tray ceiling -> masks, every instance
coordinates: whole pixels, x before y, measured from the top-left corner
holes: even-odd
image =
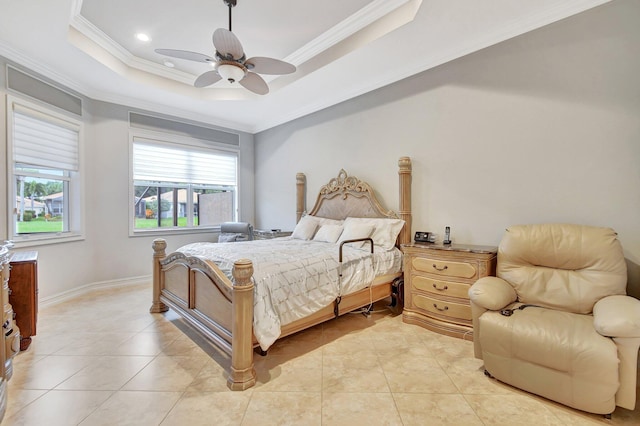
[[[291,1],[239,0],[233,11],[233,31],[241,41],[248,56],[268,56],[291,62],[299,68],[296,73],[284,76],[265,76],[272,92],[260,97],[223,80],[205,89],[194,89],[192,81],[210,65],[163,57],[153,51],[157,48],[182,49],[213,55],[211,36],[215,28],[228,28],[228,10],[221,0],[186,0],[179,2],[167,0],[50,0],[46,2],[11,2],[5,5],[0,20],[0,54],[91,98],[169,114],[254,133],[322,109],[494,44],[607,2],[603,0],[539,0],[535,2],[518,2],[499,0],[453,2],[446,0],[359,0]],[[146,43],[134,38],[140,31],[152,38]],[[171,60],[172,68],[165,65],[165,60]]]

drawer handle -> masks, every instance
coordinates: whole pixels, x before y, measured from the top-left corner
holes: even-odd
[[[433,264],[432,267],[438,271],[444,271],[448,269],[448,266],[446,265],[442,268],[438,268],[436,264]]]
[[[438,288],[436,283],[433,283],[433,288],[439,291],[444,291],[448,290],[448,286],[446,285],[445,284],[443,288]]]
[[[443,312],[448,310],[448,306],[444,305],[446,306],[443,308],[438,307],[437,304],[434,303],[433,305],[435,309],[436,308],[439,311]]]

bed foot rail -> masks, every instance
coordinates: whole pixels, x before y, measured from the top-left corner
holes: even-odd
[[[252,278],[253,272],[252,262],[246,258],[235,261],[232,273],[234,278],[233,289],[232,322],[232,354],[230,374],[227,380],[228,387],[232,390],[244,390],[256,385],[256,373],[254,368],[252,339],[253,315],[253,298],[254,286]]]
[[[160,277],[161,273],[161,268],[160,261],[166,257],[166,253],[165,250],[167,246],[165,239],[155,239],[153,242],[152,247],[154,251],[153,260],[153,295],[152,304],[150,308],[150,313],[162,313],[168,311],[169,307],[160,301],[161,290],[161,281]]]

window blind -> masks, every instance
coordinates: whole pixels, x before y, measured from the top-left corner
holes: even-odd
[[[77,171],[79,166],[79,156],[78,152],[79,140],[79,129],[70,123],[67,127],[62,120],[53,120],[43,119],[40,114],[34,111],[32,113],[16,108],[13,112],[13,146],[15,162],[31,165],[71,171]]]
[[[225,185],[236,185],[237,167],[237,155],[233,153],[227,153],[210,152],[194,148],[169,146],[134,140],[133,147],[133,170],[134,180],[169,182],[178,183]]]

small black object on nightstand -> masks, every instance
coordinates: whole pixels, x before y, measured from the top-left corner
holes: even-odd
[[[447,226],[445,228],[445,233],[443,243],[444,245],[448,245],[451,244],[450,235],[450,228],[451,227]]]

